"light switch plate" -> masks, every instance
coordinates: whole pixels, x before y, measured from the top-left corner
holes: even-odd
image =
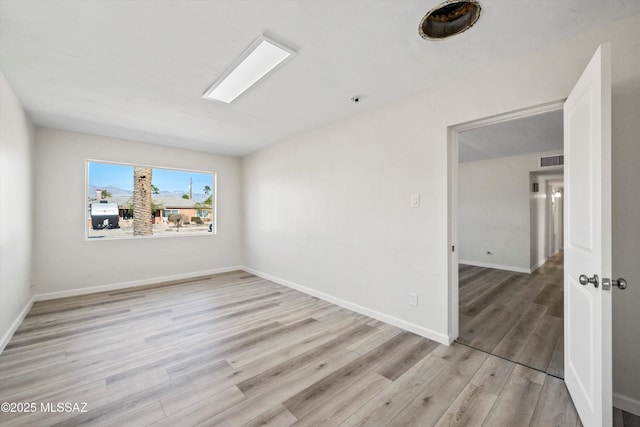
[[[418,294],[416,293],[411,292],[410,294],[409,292],[409,304],[413,306],[417,306],[418,304]]]

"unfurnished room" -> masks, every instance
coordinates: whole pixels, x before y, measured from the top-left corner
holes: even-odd
[[[640,427],[640,190],[640,0],[0,0],[0,425],[5,426],[549,426]]]

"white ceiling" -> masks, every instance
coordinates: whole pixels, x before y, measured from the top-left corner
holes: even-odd
[[[472,29],[448,41],[430,42],[418,37],[417,27],[424,14],[441,0],[107,0],[0,0],[0,68],[35,124],[232,155],[243,155],[306,131],[352,116],[524,53],[529,52],[627,16],[640,14],[640,0],[481,0],[482,16]],[[205,100],[200,96],[256,37],[266,31],[299,51],[297,57],[229,105]],[[362,101],[356,105],[348,100],[353,95],[361,95]]]
[[[464,162],[482,160],[503,157],[507,157],[545,151],[563,150],[563,110],[554,111],[476,128],[468,131],[460,132],[458,139],[459,143],[459,161]]]

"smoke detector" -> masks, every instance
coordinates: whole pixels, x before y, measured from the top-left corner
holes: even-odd
[[[431,10],[424,16],[419,25],[418,32],[422,38],[430,40],[441,40],[461,33],[473,26],[480,16],[481,8],[478,2],[473,0],[447,0]]]

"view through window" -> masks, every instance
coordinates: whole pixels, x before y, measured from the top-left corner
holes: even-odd
[[[102,238],[124,238],[212,234],[216,233],[215,174],[210,172],[171,169],[127,164],[121,164],[93,161],[87,161],[87,207],[86,221],[87,237],[91,239]]]

